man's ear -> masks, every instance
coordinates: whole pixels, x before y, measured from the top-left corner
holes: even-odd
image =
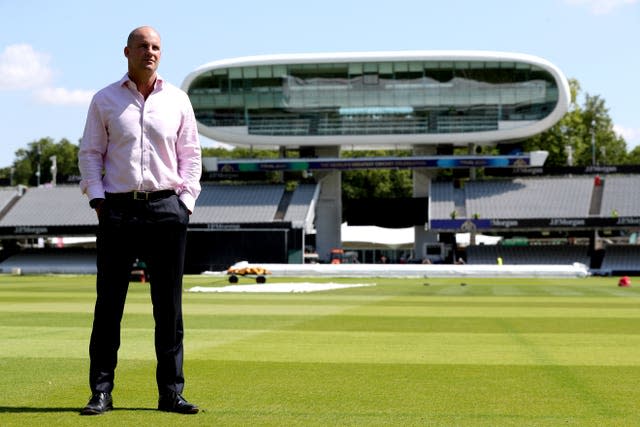
[[[125,46],[124,49],[124,56],[128,58],[129,54],[129,50],[128,46]]]

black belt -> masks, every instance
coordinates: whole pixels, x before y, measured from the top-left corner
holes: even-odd
[[[106,199],[115,200],[126,200],[149,201],[158,200],[172,196],[177,194],[174,190],[161,190],[157,191],[135,191],[123,193],[105,193]]]

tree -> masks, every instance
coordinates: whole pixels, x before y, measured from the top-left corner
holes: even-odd
[[[640,164],[640,146],[636,146],[628,155],[626,161],[627,159],[627,164],[636,164],[636,165]]]
[[[66,139],[63,139],[56,143],[52,139],[47,137],[29,143],[27,148],[20,149],[15,152],[16,159],[13,164],[13,184],[19,184],[35,186],[53,181],[52,171],[53,161],[55,155],[57,182],[62,182],[59,177],[78,176],[79,172],[77,162],[77,158],[79,147]]]
[[[527,140],[523,144],[524,151],[543,150],[550,152],[545,165],[552,166],[562,166],[569,165],[584,166],[594,164],[621,164],[629,162],[625,140],[614,132],[613,124],[604,101],[599,95],[593,96],[587,93],[585,97],[584,106],[580,106],[577,101],[580,90],[580,83],[574,79],[569,79],[571,98],[569,110],[562,119],[548,130]]]
[[[608,110],[605,105],[605,101],[597,95],[593,96],[586,94],[583,114],[584,126],[589,127],[589,134],[591,138],[589,142],[589,150],[590,156],[585,156],[583,149],[582,157],[579,164],[621,164],[625,162],[627,155],[627,148],[625,140],[614,132],[612,121],[608,114]]]
[[[346,171],[342,173],[342,193],[344,199],[411,197],[412,193],[412,172],[408,169],[374,169],[368,170],[362,169],[356,170]],[[373,150],[371,151],[361,151],[343,152],[343,157],[357,157],[388,156],[392,155],[401,156],[406,156],[410,154],[409,152],[395,152],[380,150]]]
[[[202,147],[202,157],[212,157],[232,159],[266,158],[278,158],[278,151],[273,149],[257,150],[241,147],[236,147],[232,149],[228,149],[223,147]]]

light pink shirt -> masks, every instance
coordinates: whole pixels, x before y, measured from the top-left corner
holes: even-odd
[[[200,192],[201,154],[196,122],[192,106],[186,93],[158,77],[153,91],[146,100],[138,91],[135,84],[125,75],[121,80],[108,86],[96,93],[91,102],[79,151],[79,166],[82,179],[80,185],[82,191],[89,199],[105,197],[105,192],[114,193],[130,192],[136,190],[153,191],[174,189],[190,211],[194,210],[195,202]]]

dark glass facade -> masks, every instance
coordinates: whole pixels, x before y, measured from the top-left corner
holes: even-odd
[[[529,125],[547,117],[558,105],[560,91],[555,77],[547,70],[534,64],[515,61],[446,61],[391,60],[383,61],[251,65],[209,69],[196,76],[186,88],[199,122],[209,128],[244,127],[247,135],[290,137],[425,134],[438,135],[507,130]]]

